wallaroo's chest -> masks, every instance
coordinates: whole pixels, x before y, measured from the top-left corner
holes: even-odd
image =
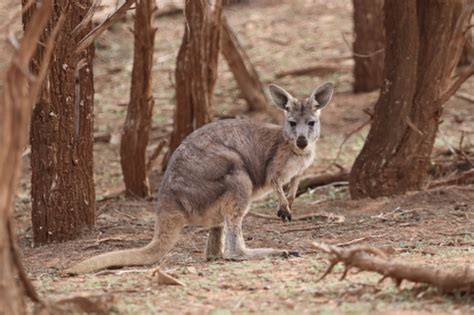
[[[282,161],[283,162],[280,166],[281,181],[285,183],[289,181],[294,177],[301,174],[305,170],[313,163],[315,156],[315,151],[314,149],[303,155],[294,155],[289,156],[286,160]]]

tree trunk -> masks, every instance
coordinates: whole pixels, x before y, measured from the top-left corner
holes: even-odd
[[[384,60],[384,41],[385,34],[383,24],[383,0],[374,0],[370,1],[362,0],[353,0],[353,11],[355,40],[353,44],[354,58],[355,63],[354,68],[354,93],[365,92],[369,92],[380,88],[382,84]]]
[[[186,26],[181,46],[179,50],[175,75],[176,87],[176,107],[174,119],[174,129],[170,141],[170,146],[167,156],[164,160],[163,165],[165,169],[168,159],[184,138],[194,130],[209,122],[214,87],[217,76],[217,71],[221,26],[222,0],[209,1],[205,0],[194,0],[185,2],[185,10]]]
[[[5,81],[0,92],[0,227],[0,314],[18,315],[16,314],[26,314],[25,299],[27,295],[38,301],[36,293],[25,275],[16,247],[16,242],[12,225],[12,211],[15,193],[19,181],[21,166],[21,154],[27,142],[27,132],[31,116],[33,103],[38,93],[43,77],[32,78],[26,74],[30,61],[40,39],[41,31],[47,24],[52,8],[52,1],[44,0],[40,9],[29,9],[36,12],[31,18],[32,26],[27,29],[5,75],[0,75]],[[45,58],[41,64],[42,73],[48,68],[45,60],[49,60],[50,55],[46,51]],[[47,50],[55,42],[51,41],[43,41]]]
[[[149,196],[150,191],[147,177],[146,162],[146,151],[152,119],[152,112],[154,104],[152,85],[152,75],[155,29],[153,25],[153,18],[155,10],[155,0],[141,0],[136,2],[136,10],[134,26],[134,61],[132,73],[131,91],[126,120],[124,126],[120,150],[121,159],[121,163],[127,195],[141,198]]]
[[[268,101],[265,94],[263,86],[259,78],[258,74],[245,51],[240,44],[236,35],[229,24],[226,18],[223,15],[222,22],[222,26],[221,47],[222,53],[227,62],[229,67],[233,74],[244,98],[247,102],[249,111],[263,111],[268,109]]]
[[[76,238],[85,226],[95,224],[95,197],[93,177],[93,105],[94,97],[93,74],[93,60],[94,50],[93,45],[78,54],[74,54],[74,48],[84,35],[91,30],[91,21],[76,31],[76,26],[81,22],[91,5],[92,0],[79,0],[68,6],[62,1],[55,1],[52,20],[45,30],[45,37],[56,24],[62,11],[66,10],[66,22],[57,39],[52,66],[45,87],[33,113],[30,135],[31,150],[32,186],[32,210],[33,238],[36,246],[54,241],[63,241]],[[34,71],[45,49],[40,49],[35,57]],[[24,24],[28,25],[29,20],[25,15]]]
[[[387,37],[385,58],[384,83],[379,100],[376,104],[371,128],[364,146],[353,166],[350,177],[350,191],[353,198],[374,197],[403,193],[408,191],[421,189],[428,173],[431,153],[444,103],[471,73],[464,73],[453,82],[452,75],[458,62],[465,39],[462,35],[468,20],[465,0],[446,1],[438,0],[400,1],[396,0],[385,0],[385,28]]]

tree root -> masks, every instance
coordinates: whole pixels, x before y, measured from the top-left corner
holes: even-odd
[[[433,266],[417,265],[392,261],[388,258],[387,254],[381,250],[373,247],[359,245],[348,248],[343,248],[336,246],[315,242],[311,245],[316,249],[322,251],[330,256],[329,260],[330,264],[328,268],[317,281],[324,279],[327,275],[331,273],[335,265],[341,262],[346,266],[340,280],[343,280],[351,268],[357,268],[363,271],[369,271],[376,272],[382,275],[380,282],[387,278],[392,278],[398,287],[405,280],[418,283],[427,284],[444,292],[474,292],[474,269],[468,266],[463,269],[452,270],[437,268]]]

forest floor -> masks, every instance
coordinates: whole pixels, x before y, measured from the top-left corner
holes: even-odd
[[[184,313],[188,314],[275,313],[293,314],[320,313],[426,314],[430,313],[467,314],[474,312],[474,296],[450,295],[404,282],[398,290],[390,280],[377,285],[380,276],[372,273],[350,273],[345,281],[339,281],[341,267],[321,282],[315,282],[328,265],[323,255],[316,252],[308,245],[315,240],[335,244],[365,237],[365,244],[391,249],[393,259],[447,269],[461,268],[474,264],[474,186],[445,186],[395,197],[353,201],[349,198],[347,184],[331,185],[310,191],[296,200],[294,210],[299,214],[322,212],[345,216],[344,222],[313,220],[287,223],[248,215],[244,222],[244,232],[248,247],[274,247],[301,251],[301,257],[265,259],[239,262],[220,261],[207,262],[203,256],[207,231],[199,227],[187,228],[180,242],[159,266],[183,282],[186,286],[160,286],[151,272],[153,268],[131,268],[65,278],[60,271],[81,259],[104,252],[145,245],[152,236],[155,200],[128,200],[121,196],[109,198],[123,189],[119,158],[119,140],[128,102],[133,50],[132,22],[130,18],[114,24],[98,41],[95,69],[96,86],[95,133],[112,135],[109,142],[96,142],[94,149],[98,224],[75,241],[38,247],[32,245],[29,159],[25,155],[21,187],[17,196],[15,215],[20,243],[27,272],[41,295],[53,299],[80,294],[113,297],[113,313],[128,314]],[[260,0],[229,7],[226,13],[265,84],[277,83],[300,97],[305,97],[320,83],[327,80],[335,82],[337,91],[333,103],[322,113],[322,136],[318,148],[318,157],[308,174],[334,172],[339,170],[331,164],[343,139],[369,119],[363,110],[372,108],[379,92],[352,95],[351,51],[348,43],[352,42],[352,9],[350,0],[288,0],[280,1]],[[181,40],[184,22],[181,13],[158,18],[154,75],[155,106],[150,151],[171,132],[174,103],[174,65]],[[458,148],[462,136],[463,152],[474,152],[474,103],[453,96],[446,105],[433,155],[435,159],[459,165],[458,156],[450,154],[449,147]],[[215,94],[215,115],[247,116],[246,105],[225,63],[222,59]],[[337,163],[348,169],[362,146],[368,130],[367,126],[347,140]],[[338,64],[336,71],[317,71],[310,76],[277,77],[283,71],[325,63]],[[252,206],[252,212],[275,216],[276,201],[274,195]],[[150,177],[154,192],[159,183],[161,173],[158,160]],[[460,90],[472,94],[474,81],[472,77]],[[264,115],[251,115],[251,119],[268,120]]]

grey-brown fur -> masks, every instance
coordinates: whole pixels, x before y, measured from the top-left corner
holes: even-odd
[[[284,220],[291,220],[291,212],[290,208],[295,196],[300,175],[312,163],[315,153],[315,144],[319,136],[319,111],[330,102],[333,90],[332,84],[326,83],[316,89],[307,100],[298,101],[283,89],[275,85],[270,86],[270,91],[275,104],[285,112],[285,123],[281,126],[259,123],[247,120],[231,119],[211,123],[195,131],[185,139],[172,156],[162,181],[158,194],[157,216],[154,239],[144,248],[112,252],[90,258],[70,268],[67,273],[83,273],[114,266],[154,264],[174,246],[182,229],[189,225],[204,225],[210,228],[206,254],[209,259],[220,258],[242,259],[266,255],[286,255],[287,251],[269,248],[251,249],[245,247],[242,231],[242,221],[249,209],[252,201],[265,195],[273,189],[277,194],[279,201],[278,215]],[[283,191],[283,185],[290,182],[288,194]]]

